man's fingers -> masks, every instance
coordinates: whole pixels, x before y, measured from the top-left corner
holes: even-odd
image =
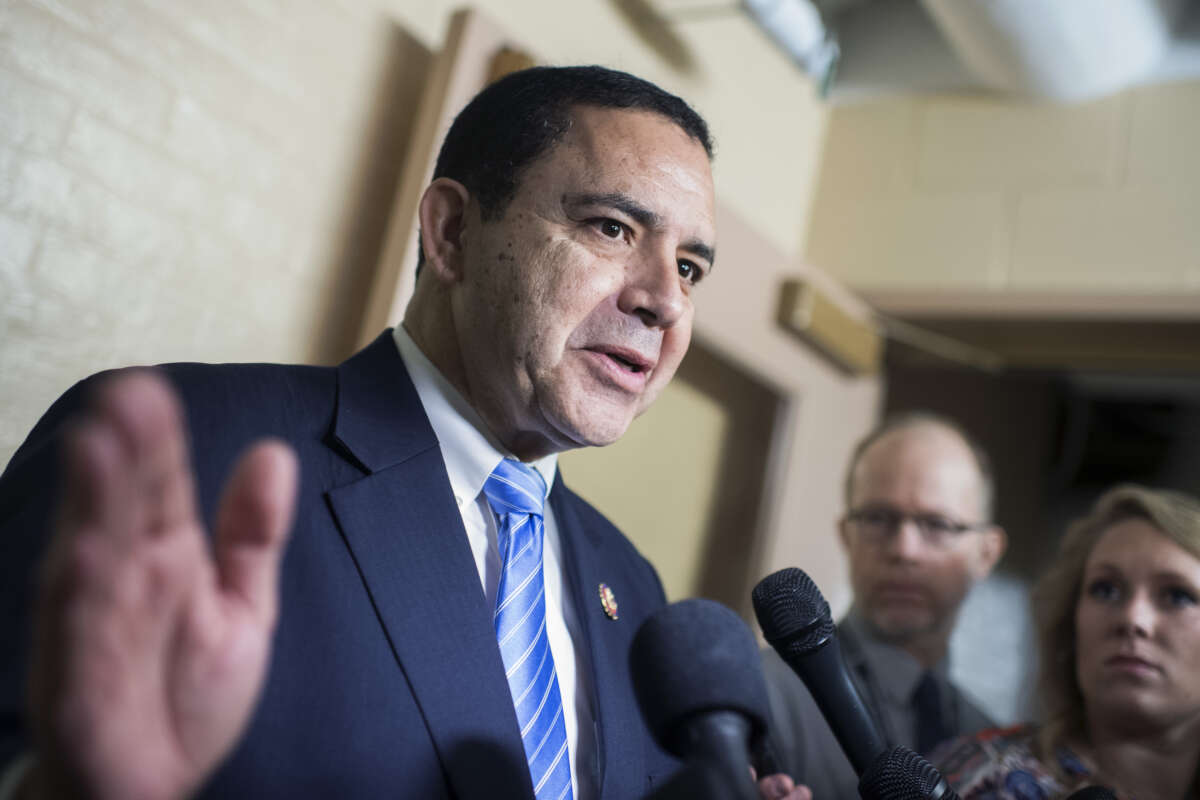
[[[168,530],[190,525],[196,516],[193,481],[182,409],[174,391],[164,379],[152,370],[125,370],[99,387],[92,404],[97,423],[109,426],[120,441],[135,495],[133,509],[136,514],[134,535],[159,534]]]
[[[273,624],[276,612],[279,565],[294,511],[298,477],[298,463],[294,451],[282,442],[268,441],[255,445],[239,461],[225,489],[217,519],[216,538],[216,557],[222,588],[240,597],[265,624]]]
[[[58,520],[59,529],[69,537],[85,529],[105,528],[115,525],[119,526],[128,508],[128,493],[122,481],[123,457],[121,444],[111,427],[94,420],[76,422],[64,435],[62,456],[63,466],[62,500]]]

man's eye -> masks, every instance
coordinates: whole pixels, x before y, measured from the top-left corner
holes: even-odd
[[[894,515],[882,510],[865,510],[860,515],[860,519],[862,523],[868,526],[881,528],[886,527],[890,527],[896,521]]]
[[[600,232],[606,237],[615,239],[620,238],[624,235],[625,227],[621,223],[611,219],[604,219],[599,222]]]
[[[703,272],[697,265],[690,261],[682,260],[678,262],[679,275],[689,283],[694,285],[700,281],[703,276]]]
[[[947,535],[959,532],[961,526],[957,523],[944,517],[936,516],[926,516],[919,519],[920,526],[929,532],[941,535]]]

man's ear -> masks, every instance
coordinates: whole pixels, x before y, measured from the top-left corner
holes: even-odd
[[[1007,535],[1003,528],[997,525],[992,525],[980,532],[979,546],[972,567],[973,578],[977,581],[982,580],[988,576],[999,561],[1007,549]]]
[[[464,185],[452,179],[443,177],[435,179],[426,189],[419,204],[419,213],[421,244],[425,259],[425,268],[430,270],[439,281],[450,283],[461,280],[463,272],[463,237],[470,194]]]

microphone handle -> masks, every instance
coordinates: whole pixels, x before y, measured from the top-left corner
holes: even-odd
[[[772,745],[769,736],[762,736],[756,748],[752,750],[752,763],[759,778],[780,773],[784,771]]]
[[[809,654],[785,660],[804,682],[850,762],[856,774],[861,776],[887,748],[887,744],[878,727],[872,714],[846,669],[837,639],[833,637],[823,646]]]
[[[748,744],[751,733],[751,721],[742,713],[730,710],[714,710],[695,714],[680,727],[677,750],[687,753],[689,763],[697,763],[706,765],[721,778],[730,797],[739,800],[757,800],[757,792],[749,770],[751,761]]]

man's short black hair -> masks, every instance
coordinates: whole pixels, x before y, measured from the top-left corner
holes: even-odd
[[[710,160],[714,151],[707,124],[685,101],[647,81],[624,72],[597,66],[567,67],[536,67],[514,72],[491,84],[472,99],[456,117],[444,139],[434,171],[434,178],[447,177],[461,182],[478,201],[483,219],[495,219],[502,214],[515,193],[523,170],[562,138],[571,127],[571,109],[576,106],[641,110],[656,113],[671,121],[704,147]]]

